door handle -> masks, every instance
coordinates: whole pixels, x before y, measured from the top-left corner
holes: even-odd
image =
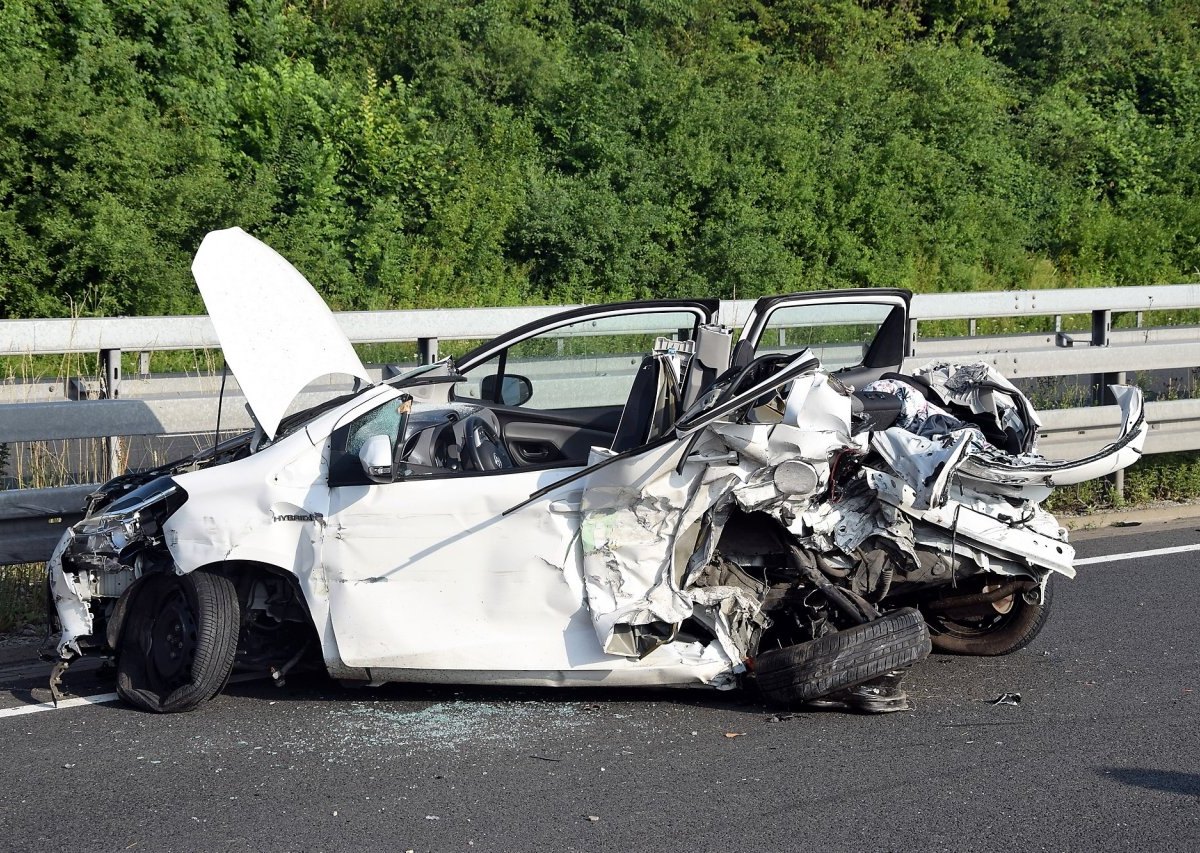
[[[544,442],[517,441],[513,443],[519,455],[526,461],[530,462],[549,461],[558,449],[554,445]]]
[[[549,505],[549,511],[556,513],[576,513],[581,511],[582,496],[582,492],[578,492],[569,494],[560,499],[552,501]]]

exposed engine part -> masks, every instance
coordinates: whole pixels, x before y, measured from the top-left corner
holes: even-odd
[[[871,605],[863,601],[855,602],[846,591],[837,587],[816,568],[816,560],[809,552],[791,545],[792,564],[800,573],[802,577],[822,592],[835,607],[854,624],[860,624],[878,618],[879,614]]]
[[[930,602],[923,607],[925,611],[931,613],[946,613],[951,614],[955,612],[974,608],[984,604],[994,604],[1018,593],[1023,593],[1036,587],[1037,583],[1027,580],[1013,580],[997,587],[980,593],[956,596],[935,600]]]

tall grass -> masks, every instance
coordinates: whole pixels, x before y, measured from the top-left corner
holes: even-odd
[[[46,614],[46,571],[44,562],[0,567],[0,632],[6,632],[28,624],[44,622]]]
[[[1159,502],[1182,502],[1200,497],[1200,451],[1145,456],[1124,472],[1124,493],[1117,492],[1108,480],[1100,479],[1056,489],[1044,504],[1050,512],[1082,514],[1102,510],[1119,509]]]

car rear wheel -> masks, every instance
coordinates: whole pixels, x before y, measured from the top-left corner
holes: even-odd
[[[786,648],[762,652],[755,658],[754,667],[757,684],[765,699],[780,704],[797,704],[811,701],[908,667],[927,656],[930,651],[930,639],[923,617],[914,608],[905,608],[887,614],[873,621]]]
[[[950,611],[927,615],[933,648],[940,652],[976,656],[997,656],[1010,654],[1028,645],[1041,631],[1050,615],[1053,595],[1053,576],[1046,585],[1042,604],[1030,604],[1019,591],[994,602],[987,603],[960,613]],[[989,590],[989,585],[985,583],[981,589],[985,592]]]
[[[123,699],[144,710],[166,713],[191,710],[214,696],[224,686],[233,666],[240,624],[240,607],[234,585],[226,578],[205,572],[194,572],[183,576],[157,575],[146,579],[132,604],[119,644],[117,667],[117,690]]]

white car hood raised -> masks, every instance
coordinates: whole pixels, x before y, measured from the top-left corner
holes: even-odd
[[[368,373],[322,298],[286,258],[237,227],[208,233],[202,243],[192,264],[192,271],[228,362],[258,423],[269,439],[273,438],[291,401],[310,383],[324,375],[344,374],[369,381]]]

